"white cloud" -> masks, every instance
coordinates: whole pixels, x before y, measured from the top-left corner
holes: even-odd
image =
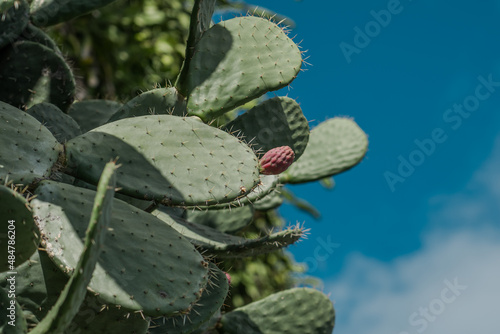
[[[431,214],[427,233],[423,238],[422,249],[412,254],[403,256],[388,263],[381,262],[361,254],[352,254],[347,261],[348,265],[337,279],[326,284],[326,292],[330,292],[337,311],[336,333],[353,334],[361,333],[380,334],[424,333],[429,334],[441,334],[445,333],[462,334],[478,333],[483,334],[500,334],[500,322],[497,317],[500,308],[500,139],[491,157],[474,176],[468,186],[461,193],[433,198],[431,202],[437,211]],[[448,287],[454,284],[460,285],[454,290]]]

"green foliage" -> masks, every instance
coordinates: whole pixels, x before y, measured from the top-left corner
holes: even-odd
[[[60,42],[60,47],[67,55],[69,62],[74,65],[76,77],[80,78],[77,98],[81,100],[86,98],[103,97],[110,99],[128,100],[140,92],[150,89],[157,83],[164,85],[169,82],[174,82],[180,70],[185,50],[185,41],[188,35],[191,9],[194,1],[118,0],[105,7],[97,9],[76,19],[50,28],[49,33],[55,40]]]
[[[136,1],[125,7],[121,0],[105,8],[95,9],[110,2],[69,0],[58,6],[55,1],[33,1],[29,12],[18,2],[4,2],[4,46],[0,45],[0,138],[4,144],[0,150],[1,215],[16,222],[16,261],[2,258],[0,302],[4,313],[10,300],[8,279],[14,269],[17,273],[16,310],[18,325],[14,332],[53,333],[262,333],[331,333],[335,315],[330,298],[313,289],[295,288],[290,272],[301,271],[281,249],[300,240],[306,232],[302,226],[287,227],[274,210],[286,199],[314,213],[313,208],[284,190],[281,183],[297,183],[323,179],[351,168],[361,160],[367,149],[367,137],[352,120],[333,118],[309,132],[307,120],[295,100],[279,97],[262,102],[256,99],[293,81],[302,66],[301,52],[283,28],[268,18],[253,16],[235,18],[212,25],[215,0],[197,0],[188,8],[175,1],[160,5],[152,0]],[[26,22],[25,16],[40,26],[62,23],[54,28],[62,40],[80,50],[72,55],[84,75],[83,95],[124,97],[125,103],[97,99],[75,102],[75,75],[53,40],[43,31]],[[283,144],[292,147],[298,158],[282,175],[262,175],[258,155]],[[178,73],[174,86],[159,88],[155,83]],[[154,88],[136,97],[129,82]],[[176,62],[185,54],[183,65],[164,72],[158,69]],[[97,72],[104,81],[92,82]],[[250,110],[237,117],[241,106]],[[74,21],[65,20],[93,11]],[[11,238],[1,234],[2,245]],[[177,50],[188,32],[187,43]],[[129,68],[119,61],[132,60]],[[225,272],[233,276],[230,283]]]

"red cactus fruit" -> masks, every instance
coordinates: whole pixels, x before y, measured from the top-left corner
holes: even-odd
[[[229,273],[225,272],[224,272],[228,281],[229,285],[231,285],[231,277]]]
[[[280,146],[272,149],[265,153],[263,157],[260,159],[261,173],[267,175],[275,175],[279,174],[283,172],[291,165],[294,160],[295,155],[293,150],[288,146]]]

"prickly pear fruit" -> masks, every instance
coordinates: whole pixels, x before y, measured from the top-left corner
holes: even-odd
[[[276,175],[281,173],[288,169],[294,160],[295,155],[293,150],[288,146],[280,146],[272,149],[265,153],[263,157],[260,160],[260,165],[261,173],[267,175]]]
[[[225,272],[224,272],[228,281],[228,284],[231,285],[231,277],[229,273]]]

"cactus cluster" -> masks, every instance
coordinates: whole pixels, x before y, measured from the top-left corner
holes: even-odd
[[[303,228],[294,226],[250,240],[235,234],[252,223],[256,214],[276,209],[283,201],[280,191],[284,185],[321,180],[346,170],[360,162],[367,150],[367,136],[350,118],[332,118],[311,130],[297,102],[287,97],[262,98],[266,93],[287,86],[295,79],[303,64],[302,52],[281,26],[266,18],[251,16],[236,17],[213,25],[215,0],[196,0],[193,7],[185,60],[174,86],[147,91],[125,103],[102,100],[74,101],[75,81],[72,71],[54,41],[39,28],[59,23],[104,5],[111,1],[49,0],[45,1],[7,0],[0,3],[0,215],[0,330],[6,333],[241,333],[332,333],[335,315],[332,303],[322,292],[309,288],[297,288],[280,292],[230,312],[225,311],[224,302],[230,290],[229,275],[217,267],[221,261],[276,251],[299,240],[304,234]],[[14,274],[16,281],[15,301],[16,327],[8,323],[9,281]],[[230,112],[259,97],[259,103],[240,115]],[[9,240],[15,240],[15,256],[9,256]],[[15,229],[15,239],[11,238],[12,225]]]

